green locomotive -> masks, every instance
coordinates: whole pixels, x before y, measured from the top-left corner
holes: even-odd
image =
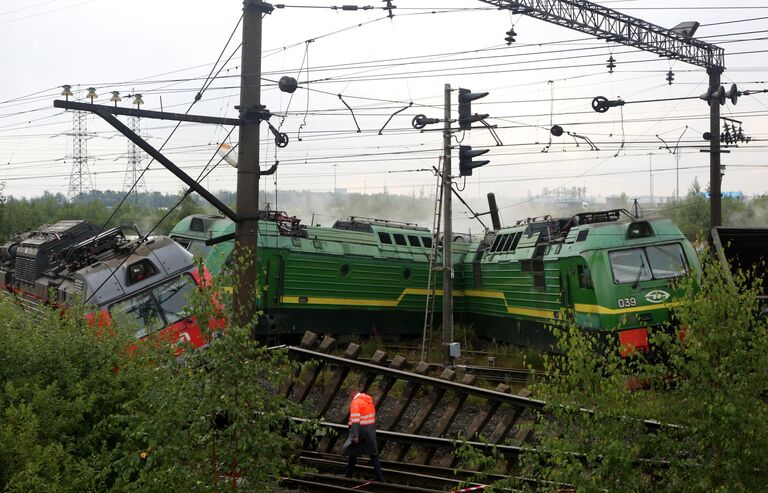
[[[261,312],[259,332],[262,336],[300,335],[309,328],[319,332],[339,334],[405,334],[420,335],[423,329],[432,242],[431,232],[413,224],[354,217],[344,221],[338,221],[331,227],[307,226],[300,224],[300,220],[277,211],[262,211],[259,223],[258,249],[261,295],[257,302]],[[205,264],[214,275],[225,267],[233,251],[233,241],[224,241],[211,246],[205,245],[208,239],[231,235],[234,231],[234,224],[223,216],[193,215],[184,219],[172,229],[170,236],[194,253],[205,256]],[[458,235],[454,247],[460,260],[468,251],[469,241]],[[435,307],[441,307],[441,283],[439,279],[435,288]]]
[[[473,258],[464,260],[464,292],[466,313],[479,334],[486,337],[545,349],[554,343],[548,327],[564,317],[573,317],[578,327],[593,331],[612,331],[618,328],[621,344],[648,349],[648,330],[669,320],[669,309],[678,303],[682,294],[674,282],[689,272],[701,270],[696,252],[680,230],[667,218],[638,219],[622,209],[590,213],[582,213],[566,219],[543,218],[526,220],[488,235],[477,247]]]
[[[645,350],[649,329],[669,320],[669,310],[682,296],[673,283],[688,272],[701,270],[695,251],[677,227],[666,218],[638,219],[622,209],[578,214],[570,218],[534,218],[497,230],[475,240],[459,235],[453,240],[454,307],[458,321],[472,325],[480,336],[517,344],[551,350],[554,341],[547,327],[567,316],[587,331],[614,331],[618,326],[621,343]],[[331,227],[303,226],[298,219],[276,211],[263,211],[259,226],[259,262],[262,278],[262,294],[258,302],[263,313],[258,331],[265,336],[302,334],[305,329],[337,334],[420,335],[423,329],[427,295],[433,285],[428,283],[433,239],[430,231],[412,224],[352,217]],[[234,224],[220,216],[194,215],[182,220],[170,235],[196,254],[205,255],[207,267],[215,274],[224,267],[233,250],[232,240],[206,246],[206,240],[233,234]],[[433,276],[436,312],[441,309],[441,275]],[[439,254],[432,266],[443,264]]]

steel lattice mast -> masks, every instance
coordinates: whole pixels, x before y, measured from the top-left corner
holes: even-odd
[[[682,30],[664,28],[642,20],[584,0],[479,0],[482,2],[517,13],[536,18],[609,41],[633,47],[669,58],[682,61],[705,68],[709,76],[709,88],[708,95],[715,94],[721,85],[721,73],[725,70],[725,53],[723,48],[693,38]],[[720,114],[719,104],[710,100],[710,227],[720,226],[721,222],[721,191],[720,140],[719,134]]]
[[[73,114],[73,128],[72,132],[73,140],[73,148],[70,156],[72,164],[67,197],[71,200],[82,194],[92,189],[92,184],[88,164],[87,133],[87,113],[80,111],[75,111]]]
[[[127,160],[128,162],[124,179],[123,190],[127,192],[130,190],[135,203],[138,203],[138,195],[147,192],[146,183],[142,175],[143,167],[143,151],[134,143],[129,141],[128,145]],[[136,116],[132,116],[128,118],[128,128],[140,136],[140,117]]]

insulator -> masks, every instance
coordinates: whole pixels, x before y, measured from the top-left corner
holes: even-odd
[[[737,88],[736,84],[732,84],[730,88],[726,94],[726,97],[730,100],[733,105],[736,105],[738,99],[740,95],[737,89]]]
[[[721,86],[715,94],[715,96],[720,105],[725,105],[726,99],[726,92],[723,86]]]
[[[141,107],[139,106],[145,103],[144,102],[141,94],[136,93],[133,97],[134,97],[133,104],[137,105],[137,107]]]
[[[110,99],[110,101],[115,103],[115,107],[116,106],[118,105],[116,104],[122,100],[119,94],[120,94],[119,91],[111,91],[112,95],[112,96]]]
[[[88,98],[93,102],[93,100],[98,98],[97,94],[96,93],[96,89],[93,87],[89,87],[88,90],[88,92],[86,96]]]
[[[507,36],[505,38],[507,45],[511,45],[512,43],[516,41],[514,37],[518,35],[517,34],[514,30],[514,28],[511,28],[510,30],[506,32]]]
[[[666,80],[667,80],[669,85],[671,85],[673,83],[674,79],[674,74],[670,69],[666,75]]]
[[[63,90],[61,94],[62,95],[66,97],[68,99],[69,96],[73,96],[73,94],[71,90],[71,85],[65,85],[61,86]]]
[[[284,76],[280,78],[278,83],[279,89],[283,92],[288,93],[292,93],[296,90],[298,85],[296,79],[292,77],[288,76]]]
[[[612,55],[608,58],[610,59],[605,60],[609,63],[605,66],[608,68],[609,68],[609,73],[612,73],[614,68],[616,67],[615,60]]]

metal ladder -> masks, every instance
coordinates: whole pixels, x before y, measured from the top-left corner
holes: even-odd
[[[441,157],[436,172],[437,183],[436,181],[435,201],[433,213],[432,236],[432,241],[431,250],[429,256],[429,267],[428,274],[426,300],[421,359],[422,362],[426,360],[426,352],[434,321],[434,307],[436,295],[436,271],[439,270],[435,266],[438,257],[443,194],[442,177],[440,172],[442,161],[442,155]]]

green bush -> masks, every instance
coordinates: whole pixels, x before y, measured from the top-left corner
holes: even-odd
[[[3,300],[0,304],[0,414],[0,490],[16,492],[151,491],[216,491],[224,486],[233,491],[269,491],[276,486],[279,478],[291,470],[299,432],[286,418],[300,413],[280,397],[277,389],[290,373],[285,353],[270,351],[249,338],[249,327],[228,326],[224,337],[217,337],[219,330],[205,330],[211,343],[208,350],[187,349],[179,359],[174,349],[154,339],[135,344],[130,326],[97,330],[86,325],[81,309],[72,311],[62,318],[51,310],[39,323],[12,303]],[[199,293],[190,301],[190,308],[199,321],[231,315],[219,313],[211,301],[211,292]]]
[[[571,484],[579,491],[659,491],[682,492],[721,491],[764,491],[768,483],[768,414],[766,374],[768,370],[768,324],[759,307],[760,282],[741,272],[729,279],[719,264],[705,261],[701,281],[687,280],[687,302],[675,311],[679,326],[685,328],[684,342],[680,344],[676,330],[659,331],[650,338],[658,356],[648,360],[641,354],[625,359],[618,355],[618,342],[603,344],[571,326],[555,328],[566,351],[566,357],[550,357],[545,365],[553,374],[552,380],[537,387],[538,396],[548,400],[547,411],[552,416],[541,420],[536,430],[542,440],[536,451],[528,455],[526,463],[531,476]],[[653,419],[669,423],[650,433],[642,420]],[[643,382],[641,389],[627,383]],[[580,407],[587,407],[591,412],[580,412]]]

